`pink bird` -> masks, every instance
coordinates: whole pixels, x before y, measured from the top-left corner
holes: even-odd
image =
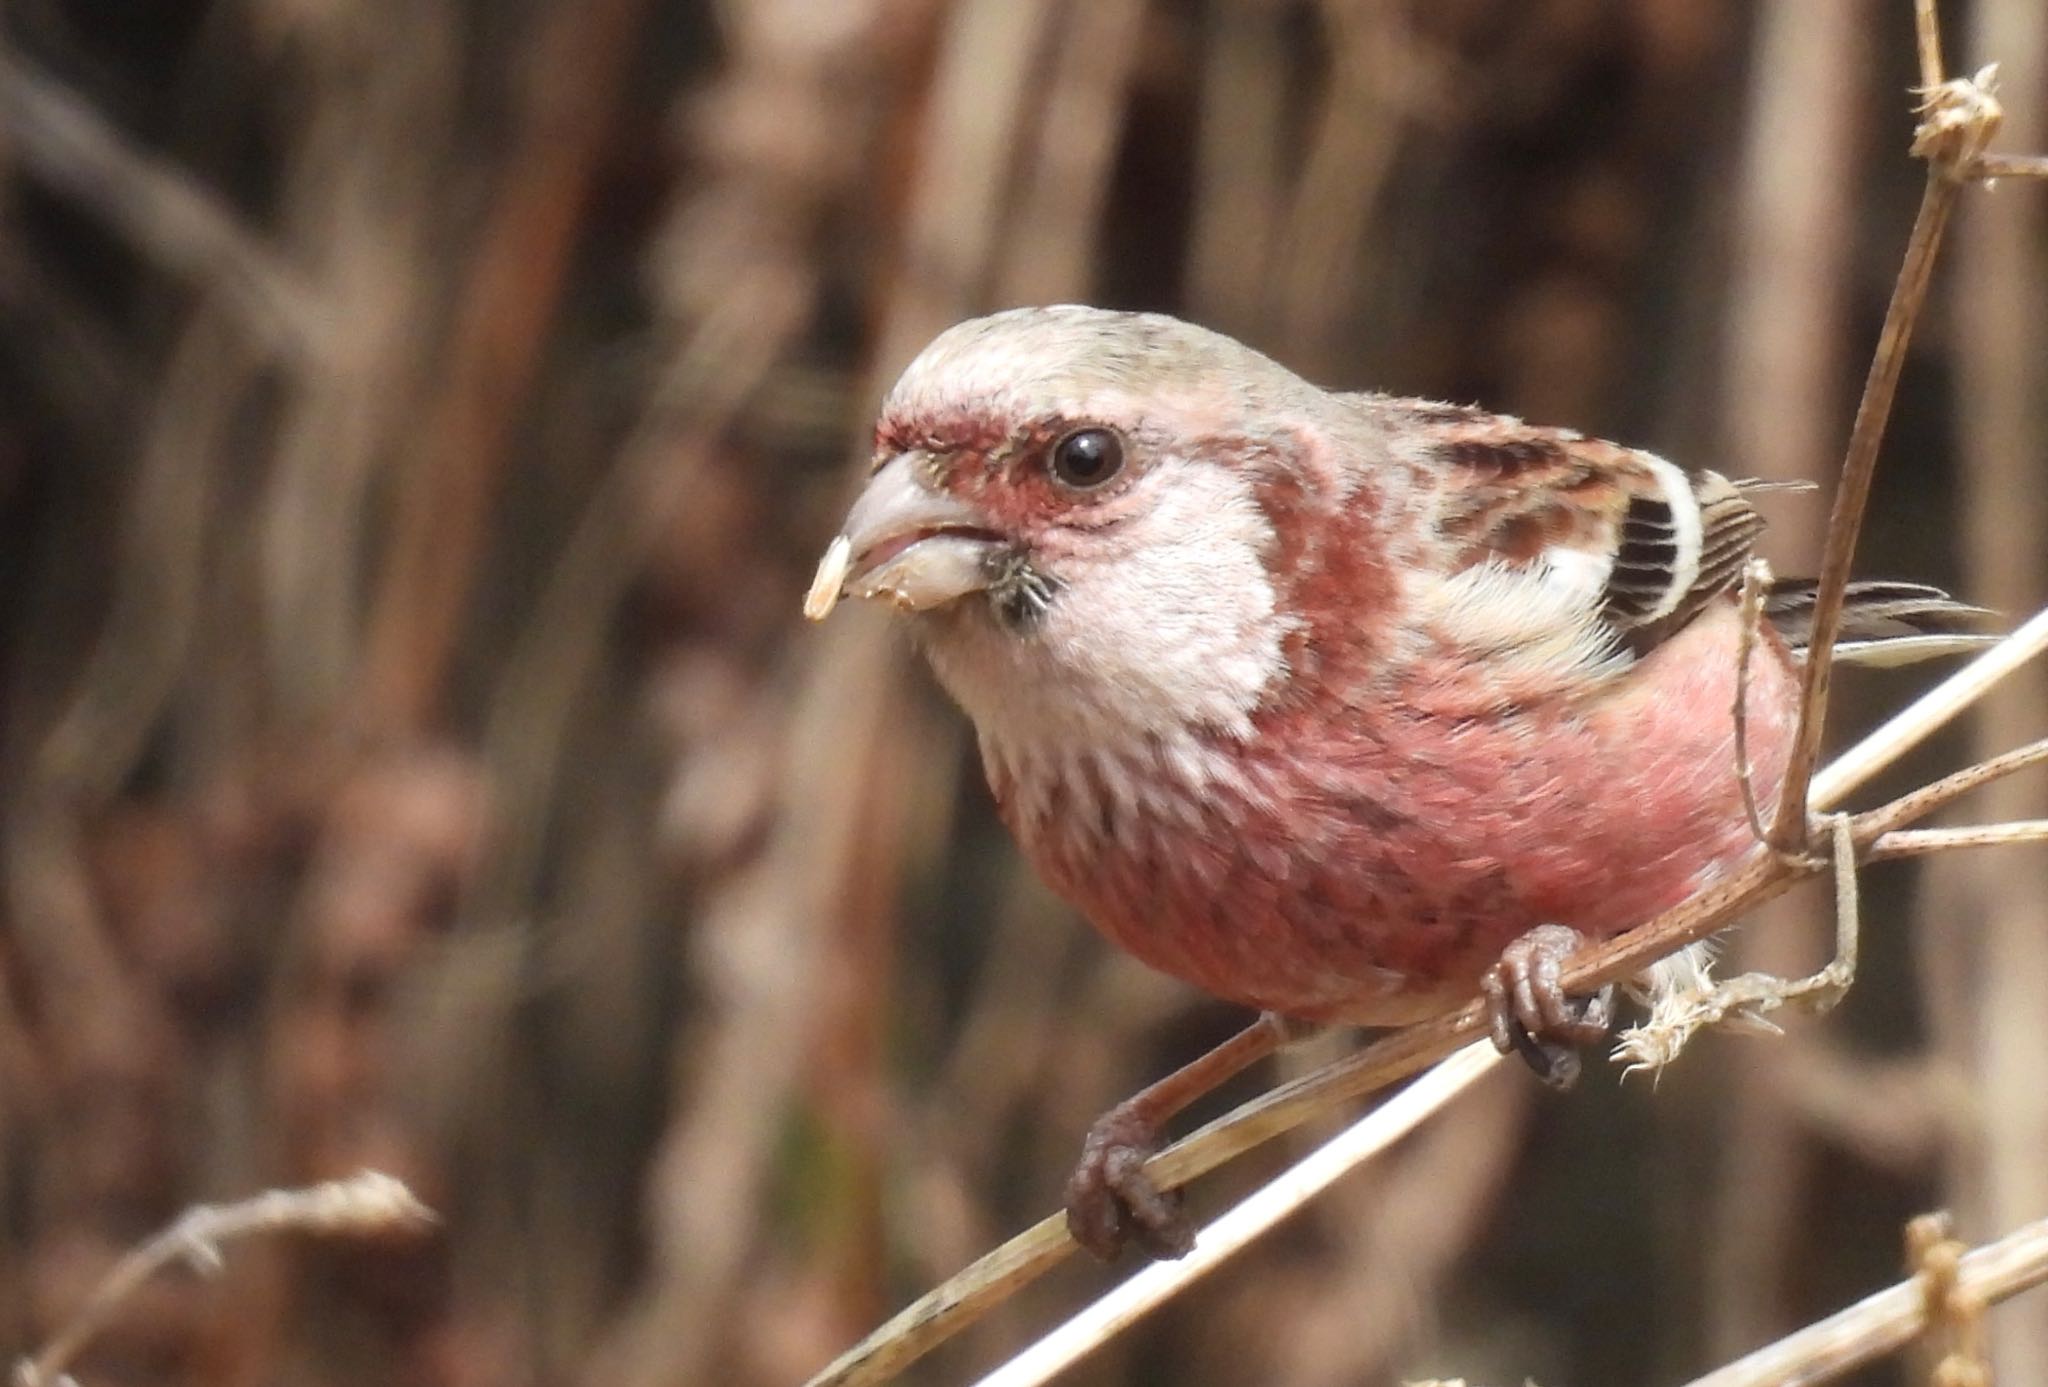
[[[999,814],[1045,879],[1113,941],[1155,968],[1285,1021],[1389,1026],[1424,1018],[1486,990],[1499,1043],[1564,1083],[1577,1068],[1569,1048],[1605,1031],[1607,999],[1566,999],[1557,974],[1573,948],[1630,929],[1717,879],[1753,847],[1731,743],[1742,620],[1735,592],[1762,522],[1738,484],[1640,451],[1460,405],[1322,390],[1234,340],[1165,316],[1067,306],[1013,310],[952,327],[911,363],[881,408],[872,475],[822,566],[807,610],[821,617],[841,594],[893,601],[975,730]],[[1285,1027],[1268,1023],[1106,1116],[1091,1132],[1069,1193],[1069,1222],[1082,1244],[1107,1257],[1130,1237],[1161,1256],[1192,1245],[1184,1216],[1141,1172],[1171,1111],[1277,1043]],[[1773,803],[1796,726],[1800,626],[1812,585],[1775,584],[1749,669],[1747,743],[1759,802]],[[1844,634],[1917,655],[1977,615],[1928,587],[1859,585]]]

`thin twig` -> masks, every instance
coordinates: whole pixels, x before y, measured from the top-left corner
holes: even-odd
[[[55,1387],[72,1361],[104,1329],[127,1299],[155,1274],[182,1261],[209,1275],[221,1269],[223,1243],[256,1234],[295,1230],[323,1235],[357,1235],[415,1231],[433,1223],[436,1216],[393,1176],[367,1170],[351,1178],[300,1189],[272,1190],[232,1205],[199,1205],[185,1212],[169,1226],[123,1256],[59,1332],[33,1357],[17,1365],[15,1387]]]
[[[2030,819],[1987,825],[1916,830],[1893,830],[1876,839],[1868,860],[1891,860],[1962,848],[2048,842],[2048,819]]]
[[[1813,799],[1817,806],[1837,804],[1857,787],[1867,782],[1952,719],[1960,708],[1974,704],[1986,691],[2048,649],[2048,608],[2042,609],[2000,642],[1906,707],[1831,763],[1813,782]]]
[[[1801,690],[1801,716],[1773,821],[1772,842],[1783,851],[1801,851],[1810,835],[1808,791],[1819,758],[1833,659],[1852,563],[1880,447],[1911,335],[1927,295],[1940,243],[1964,184],[1961,173],[1981,152],[1999,117],[1987,85],[1969,81],[1946,83],[1939,81],[1939,47],[1930,0],[1921,0],[1917,8],[1923,78],[1931,75],[1914,150],[1929,160],[1928,180],[1853,424],[1831,515],[1818,580]]]
[[[1737,778],[1746,817],[1754,837],[1758,842],[1769,842],[1769,835],[1761,817],[1753,779],[1748,744],[1748,710],[1749,675],[1758,633],[1764,618],[1764,602],[1770,579],[1768,566],[1760,559],[1752,559],[1743,569],[1739,602],[1740,639],[1738,648],[1735,701],[1733,708],[1733,745]]]
[[[2006,178],[2048,179],[2048,156],[2026,156],[1985,154],[1975,159],[1969,167],[1968,176],[1974,180],[1989,181]]]
[[[1976,789],[2019,771],[2048,762],[2048,738],[2043,738],[1955,772],[1860,816],[1874,834],[1923,818],[1929,813]]]
[[[1729,1025],[1767,1034],[1779,1032],[1769,1014],[1791,1003],[1820,1014],[1835,1007],[1853,984],[1858,960],[1860,925],[1855,818],[1839,813],[1829,816],[1832,839],[1831,864],[1835,889],[1836,944],[1833,959],[1813,974],[1793,980],[1767,972],[1750,972],[1714,983],[1702,970],[1696,984],[1679,987],[1656,998],[1647,1021],[1621,1034],[1613,1055],[1626,1064],[1625,1073],[1648,1071],[1654,1074],[1675,1061],[1696,1034],[1707,1028]]]
[[[1917,1277],[1902,1282],[1696,1380],[1686,1387],[1782,1387],[1788,1383],[1818,1383],[1875,1360],[1912,1342],[1927,1327],[1929,1308],[1922,1281]],[[1959,1292],[1993,1304],[2048,1281],[2048,1220],[2041,1220],[1962,1257],[1955,1284]]]
[[[1915,0],[1916,43],[1922,90],[1932,90],[1944,80],[1946,69],[1942,51],[1936,0]]]
[[[976,1387],[1037,1387],[1221,1264],[1364,1161],[1387,1149],[1489,1072],[1503,1057],[1482,1041],[1461,1050],[1202,1229],[1193,1252],[1182,1259],[1152,1263],[980,1381]]]

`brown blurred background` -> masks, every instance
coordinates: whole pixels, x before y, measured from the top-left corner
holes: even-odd
[[[1110,953],[1032,880],[992,818],[963,727],[872,612],[805,627],[797,597],[852,488],[868,415],[894,372],[941,326],[994,305],[1072,299],[1174,311],[1240,335],[1322,381],[1477,401],[1743,475],[1829,476],[1915,205],[1906,0],[663,0],[13,0],[0,16],[0,1221],[0,1351],[37,1343],[121,1249],[189,1204],[380,1166],[408,1179],[447,1221],[427,1243],[242,1245],[220,1281],[165,1277],[80,1369],[95,1384],[781,1384],[795,1382],[895,1307],[1052,1206],[1088,1120],[1241,1018]],[[1599,1068],[1567,1099],[1510,1072],[1075,1374],[1076,1383],[1384,1384],[1406,1374],[1596,1387],[1678,1381],[1895,1277],[1904,1218],[1946,1204],[1973,1241],[2048,1213],[2048,855],[2037,847],[1871,871],[1863,982],[1840,1012],[1775,1042],[1708,1036],[1655,1086]],[[1907,374],[1861,565],[2025,614],[2048,599],[2048,209],[2037,186],[1970,195]],[[2002,61],[2008,150],[2048,150],[2048,9],[2038,0],[1950,0],[1952,65]],[[1110,1279],[1075,1263],[914,1372],[921,1383],[962,1381]],[[2048,731],[2040,671],[1891,783]],[[1740,965],[1801,969],[1822,957],[1827,924],[1804,898],[1733,946]],[[2048,1301],[1994,1312],[2004,1382],[2048,1383]],[[1779,571],[1810,565],[1825,498],[1772,497]],[[1846,680],[1838,734],[1898,703],[1926,673]],[[1967,806],[1969,821],[2044,812],[2039,776]],[[1285,1158],[1274,1151],[1196,1191],[1212,1210]]]

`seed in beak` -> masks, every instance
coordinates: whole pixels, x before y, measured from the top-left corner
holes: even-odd
[[[812,622],[823,621],[836,606],[851,566],[852,550],[850,540],[843,534],[834,538],[822,558],[803,603],[803,613]]]

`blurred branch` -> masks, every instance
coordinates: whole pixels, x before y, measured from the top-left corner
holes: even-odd
[[[1948,1296],[1931,1296],[1925,1277],[1909,1279],[1696,1380],[1687,1387],[1777,1387],[1790,1382],[1811,1383],[1827,1380],[1902,1348],[1942,1322],[1959,1296],[1993,1304],[2048,1281],[2048,1219],[2025,1226],[1960,1258]]]
[[[1827,1041],[1768,1056],[1768,1064],[1782,1069],[1782,1086],[1807,1133],[1873,1167],[1907,1179],[1919,1179],[1958,1134],[1968,1132],[1981,1115],[1980,1097],[1967,1078],[1948,1065],[1923,1055],[1873,1056],[1853,1048],[1845,1037],[1815,1028],[1807,1034]],[[1732,1347],[1710,1350],[1709,1357],[1733,1358],[1753,1344],[1784,1331],[1762,1330]]]
[[[1278,230],[1284,187],[1285,101],[1291,90],[1284,12],[1258,5],[1220,4],[1211,6],[1210,39],[1203,49],[1187,293],[1197,318],[1250,339],[1260,324],[1271,285],[1270,260]]]
[[[37,342],[39,349],[32,360],[36,385],[47,394],[53,408],[95,446],[111,454],[129,443],[137,413],[129,392],[140,372],[134,349],[102,316],[95,314],[52,273],[45,257],[24,241],[0,245],[0,313],[6,314],[19,340]]]
[[[316,356],[324,334],[325,306],[296,272],[226,207],[180,169],[135,147],[86,101],[12,52],[0,47],[0,128],[21,165],[53,190],[72,199],[116,230],[147,258],[180,277],[216,286],[269,345],[290,355]]]
[[[333,725],[358,681],[368,593],[364,571],[378,559],[388,520],[385,503],[404,484],[387,471],[412,448],[423,401],[430,398],[466,247],[453,236],[450,189],[485,159],[462,144],[457,114],[466,77],[491,64],[461,33],[462,0],[413,0],[399,8],[366,11],[352,22],[373,27],[378,57],[359,66],[345,41],[310,42],[291,63],[298,120],[278,199],[277,237],[327,301],[348,307],[334,316],[321,370],[297,372],[279,398],[271,465],[252,517],[259,586],[261,660],[249,659],[246,646],[229,657],[255,667],[278,726]],[[293,0],[256,3],[251,23],[286,23]],[[342,28],[352,21],[330,13],[327,22]]]
[[[394,534],[373,608],[364,674],[371,715],[393,731],[413,731],[436,713],[487,529],[494,486],[563,288],[588,196],[631,63],[648,0],[603,0],[590,4],[547,7],[534,43],[520,129],[503,162],[503,182],[478,241],[435,397],[422,424],[419,448],[398,499]]]
[[[68,702],[37,753],[37,777],[90,799],[111,796],[148,750],[151,738],[177,694],[205,619],[208,560],[227,522],[222,501],[234,430],[265,366],[257,346],[242,333],[216,284],[181,329],[157,384],[124,512],[110,608]]]
[[[1090,4],[1065,6],[1047,39],[1052,51],[1035,109],[1036,119],[1024,132],[1030,141],[1028,164],[1019,171],[1004,231],[1005,259],[996,288],[997,301],[1023,303],[1054,301],[1086,293],[1099,223],[1129,105],[1126,95],[1133,69],[1144,56],[1143,29],[1148,7],[1139,0],[1097,0]]]
[[[595,668],[603,617],[650,548],[714,479],[727,433],[762,384],[797,351],[822,291],[817,247],[842,234],[847,207],[870,200],[859,145],[905,91],[897,62],[916,22],[880,3],[836,6],[826,24],[807,7],[731,7],[724,17],[728,70],[695,105],[706,178],[670,212],[655,270],[678,333],[672,361],[624,455],[571,542],[537,619],[516,656],[489,736],[515,787],[500,875],[531,863],[541,816],[577,673]],[[689,949],[701,990],[694,1023],[677,1040],[676,1103],[648,1174],[650,1274],[583,1380],[609,1386],[705,1378],[732,1353],[747,1273],[776,1185],[776,1152],[820,1027],[833,1021],[833,948],[872,926],[895,887],[902,808],[875,787],[900,785],[910,727],[895,696],[897,671],[878,627],[852,625],[800,654],[791,709],[775,736],[777,808],[767,842],[746,868],[704,890]],[[989,77],[987,59],[1018,57],[999,38],[993,49],[942,55],[938,73],[977,79],[961,106],[926,116],[934,151],[965,160],[957,181],[935,186],[924,169],[917,184],[939,213],[960,212],[976,245],[986,247],[998,209],[973,195],[1001,190],[1010,109]],[[1008,7],[1003,18],[1031,20],[1035,7]]]
[[[800,268],[766,262],[732,267],[723,299],[709,306],[678,343],[650,395],[645,414],[573,528],[533,617],[508,659],[484,736],[489,760],[502,787],[492,860],[471,914],[479,918],[505,918],[529,898],[540,863],[566,733],[601,659],[619,602],[712,460],[713,453],[750,393],[791,346],[814,291]]]
[[[209,1275],[222,1269],[221,1244],[253,1235],[295,1230],[321,1235],[359,1235],[415,1231],[435,1223],[435,1215],[396,1178],[369,1170],[356,1176],[303,1189],[273,1190],[232,1205],[203,1205],[192,1208],[160,1232],[122,1257],[65,1326],[32,1358],[17,1365],[16,1387],[54,1387],[71,1382],[64,1370],[107,1325],[125,1302],[155,1274],[182,1261]]]
[[[1415,91],[1430,68],[1417,52],[1401,6],[1324,3],[1318,9],[1331,37],[1330,68],[1307,139],[1299,175],[1288,194],[1277,231],[1277,255],[1267,267],[1277,319],[1288,338],[1317,352],[1327,352],[1355,302],[1357,254],[1406,134]]]

